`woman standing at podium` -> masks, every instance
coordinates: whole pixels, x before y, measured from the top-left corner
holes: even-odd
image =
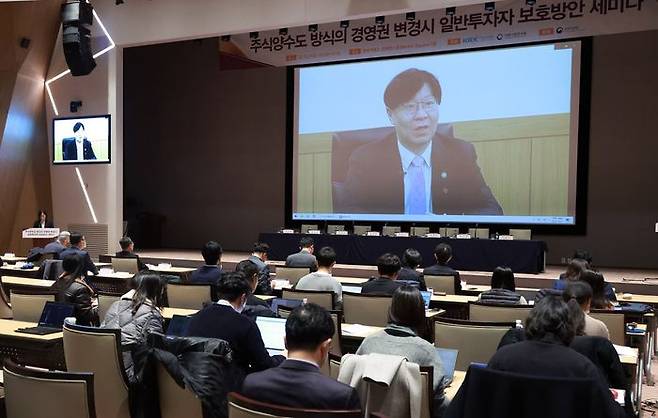
[[[53,223],[48,218],[48,214],[43,210],[39,210],[37,220],[33,223],[33,228],[53,228]]]

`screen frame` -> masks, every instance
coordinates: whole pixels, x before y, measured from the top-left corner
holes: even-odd
[[[52,154],[51,163],[53,166],[80,165],[103,164],[112,164],[112,118],[111,114],[100,114],[98,115],[78,116],[56,117],[51,120],[51,144]],[[78,119],[80,120],[91,119],[95,118],[106,118],[108,123],[108,156],[107,161],[90,160],[80,161],[55,161],[55,122],[61,120],[67,120]]]
[[[429,227],[432,232],[438,232],[439,227],[457,227],[461,230],[476,227],[485,227],[490,229],[490,233],[506,233],[510,229],[530,229],[533,235],[585,235],[587,231],[587,194],[589,159],[592,59],[592,37],[577,37],[572,38],[520,43],[413,54],[397,55],[349,60],[340,60],[301,65],[287,66],[287,101],[285,177],[285,227],[290,228],[298,228],[303,224],[318,224],[321,229],[326,229],[327,224],[348,226],[359,225],[371,225],[375,231],[387,225],[400,225],[403,232],[408,232],[411,226]],[[575,223],[570,225],[554,224],[484,223],[462,222],[451,222],[373,221],[362,221],[352,220],[346,221],[319,219],[300,220],[292,218],[294,181],[293,177],[294,167],[295,106],[296,82],[295,73],[296,69],[345,63],[354,63],[458,53],[571,42],[576,41],[581,42],[580,85],[578,113],[578,139],[576,180]]]

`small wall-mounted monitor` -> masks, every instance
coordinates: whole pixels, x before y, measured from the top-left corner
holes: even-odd
[[[58,118],[53,119],[52,146],[54,164],[76,164],[111,163],[111,157],[110,141],[111,135],[111,115]]]

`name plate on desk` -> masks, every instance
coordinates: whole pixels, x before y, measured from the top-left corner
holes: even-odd
[[[514,236],[512,235],[499,235],[498,238],[498,240],[514,240]]]
[[[378,231],[368,231],[366,234],[366,236],[380,236],[380,232]]]
[[[335,235],[339,235],[346,236],[348,235],[348,231],[344,230],[337,230],[336,232],[335,230]]]
[[[321,234],[321,230],[315,229],[311,229],[307,231],[307,234],[315,235],[319,235]]]
[[[427,238],[441,238],[441,234],[439,233],[428,233],[424,236]]]
[[[283,234],[293,234],[296,232],[292,229],[282,229],[281,232]]]
[[[471,239],[471,235],[469,234],[457,234],[456,237],[458,239]]]
[[[53,238],[57,237],[60,233],[60,228],[30,228],[23,230],[22,234],[22,238]]]
[[[408,232],[397,232],[396,234],[395,232],[395,237],[408,237],[410,236]]]

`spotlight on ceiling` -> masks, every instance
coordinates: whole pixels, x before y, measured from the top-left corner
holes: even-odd
[[[405,16],[405,17],[407,21],[411,21],[415,20],[416,16],[415,12],[407,12]]]
[[[536,4],[536,0],[526,0],[526,5],[530,6],[534,6]]]
[[[343,28],[348,28],[349,26],[349,22],[350,24],[349,20],[344,20],[340,22],[340,27]]]
[[[249,34],[250,38],[254,39],[259,37],[259,32],[257,31],[253,31],[255,32],[250,32]]]
[[[486,2],[484,6],[485,10],[490,12],[495,10],[495,2]]]
[[[447,7],[445,13],[447,14],[445,15],[451,16],[456,14],[456,7]]]
[[[311,32],[317,32],[318,30],[318,25],[316,24],[312,24],[308,26],[308,31]]]
[[[280,35],[284,36],[288,34],[288,28],[280,28],[279,31],[279,35]]]
[[[375,23],[377,24],[381,24],[385,23],[385,16],[376,16],[375,19]]]

